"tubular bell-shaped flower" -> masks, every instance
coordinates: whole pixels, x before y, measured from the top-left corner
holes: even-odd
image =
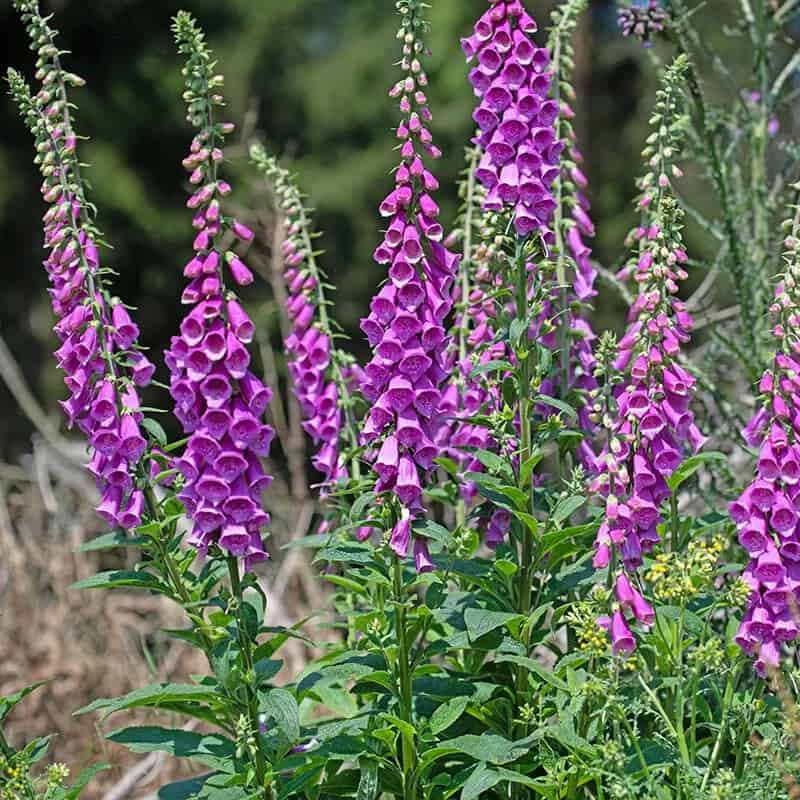
[[[762,677],[779,664],[781,643],[796,640],[798,633],[796,600],[800,586],[800,380],[800,210],[796,210],[794,219],[787,222],[788,233],[785,243],[786,268],[776,291],[775,301],[771,309],[776,350],[774,361],[758,383],[762,399],[758,410],[743,434],[748,445],[760,448],[756,476],[739,498],[730,505],[730,514],[737,525],[739,542],[751,558],[743,577],[752,590],[748,608],[735,639],[746,653],[756,655],[755,669]]]
[[[310,213],[304,206],[303,198],[291,175],[258,144],[251,148],[251,160],[271,184],[278,204],[285,218],[285,239],[281,248],[285,267],[284,277],[289,295],[288,314],[293,329],[285,341],[288,358],[288,368],[304,418],[303,427],[318,448],[312,459],[313,466],[325,476],[325,488],[348,475],[340,450],[345,438],[354,451],[358,445],[352,407],[350,367],[341,351],[336,347],[324,284],[325,278],[317,263],[313,243],[315,235],[311,226]]]
[[[189,122],[198,130],[184,163],[193,191],[186,205],[194,211],[194,255],[183,271],[189,282],[183,292],[182,302],[191,308],[165,356],[172,376],[170,386],[176,414],[189,438],[185,452],[174,464],[186,480],[180,496],[195,527],[189,541],[203,553],[214,544],[230,555],[244,558],[246,568],[267,557],[260,532],[270,519],[262,507],[261,494],[271,481],[260,460],[268,455],[274,431],[262,419],[273,394],[250,369],[249,345],[254,338],[254,325],[226,283],[228,273],[239,286],[251,283],[252,275],[236,253],[222,249],[227,237],[246,243],[254,238],[251,230],[223,213],[220,202],[232,189],[219,175],[225,135],[234,129],[231,123],[214,122],[214,112],[224,104],[219,91],[223,78],[214,73],[214,62],[201,30],[190,15],[181,11],[175,18],[174,30],[179,51],[188,57],[184,71]]]
[[[563,146],[557,139],[552,125],[559,113],[558,103],[547,96],[550,86],[550,56],[546,48],[537,48],[530,37],[537,29],[537,25],[520,0],[505,2],[489,0],[489,7],[477,22],[472,36],[461,40],[468,61],[477,61],[469,77],[480,103],[473,116],[480,130],[476,142],[484,153],[476,175],[487,191],[484,207],[489,210],[514,209],[514,225],[518,234],[525,237],[538,230],[549,244],[553,242],[549,227],[555,204],[550,188],[559,171],[558,163]]]
[[[103,238],[94,221],[93,206],[88,202],[77,153],[72,106],[66,88],[83,85],[83,79],[63,70],[55,40],[56,33],[41,14],[36,0],[15,0],[15,5],[38,51],[37,76],[43,88],[33,97],[21,76],[11,69],[8,74],[10,89],[36,141],[36,160],[43,176],[42,195],[49,208],[44,216],[45,246],[49,252],[44,265],[49,277],[52,308],[59,320],[54,329],[62,343],[55,354],[71,397],[61,403],[71,427],[75,424],[86,436],[93,450],[89,468],[102,496],[97,511],[110,526],[132,529],[140,525],[145,501],[139,467],[148,444],[140,429],[141,414],[137,388],[148,384],[155,369],[137,346],[139,331],[122,302],[109,293],[97,243]]]
[[[438,219],[439,209],[432,196],[439,184],[425,163],[440,156],[427,126],[431,119],[426,96],[427,77],[419,59],[425,53],[422,38],[426,25],[421,16],[423,4],[417,0],[402,0],[397,4],[403,19],[398,37],[403,43],[402,69],[405,74],[389,93],[398,99],[402,118],[397,129],[402,161],[395,173],[395,187],[382,203],[379,211],[389,222],[382,242],[375,251],[375,261],[388,267],[388,280],[373,299],[369,316],[360,324],[373,350],[373,357],[365,368],[361,391],[373,406],[362,430],[364,440],[380,452],[377,491],[395,490],[409,517],[422,513],[420,473],[428,473],[440,451],[435,442],[441,415],[441,386],[449,374],[446,359],[447,340],[444,323],[452,307],[452,287],[460,258],[442,245],[443,231]],[[419,570],[431,568],[424,539],[418,541],[413,548]]]
[[[666,479],[680,466],[687,454],[697,452],[705,440],[695,424],[691,406],[696,380],[679,362],[681,347],[689,341],[692,322],[684,303],[676,298],[679,282],[687,277],[683,265],[688,260],[681,241],[681,210],[671,192],[669,173],[680,174],[671,161],[671,154],[681,152],[680,81],[687,65],[681,56],[666,69],[663,88],[657,93],[661,111],[655,122],[659,134],[649,151],[651,171],[640,183],[644,220],[634,237],[639,243],[638,254],[624,272],[633,274],[640,292],[630,311],[628,329],[621,342],[615,368],[625,376],[615,393],[615,414],[605,447],[597,459],[593,489],[605,498],[605,517],[596,539],[594,566],[604,569],[617,555],[625,570],[631,573],[642,564],[642,556],[659,541],[657,527],[662,520],[661,505],[671,494]],[[618,578],[618,597],[645,625],[652,614],[639,604],[620,599],[620,581],[630,585],[626,576]]]

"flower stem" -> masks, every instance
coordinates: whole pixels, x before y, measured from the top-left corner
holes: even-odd
[[[259,730],[259,710],[257,693],[252,686],[255,679],[253,652],[253,641],[247,634],[242,608],[244,603],[242,586],[239,574],[239,565],[236,556],[228,556],[226,560],[230,579],[231,590],[236,606],[237,628],[239,643],[245,674],[245,690],[247,697],[247,707],[250,724],[256,740],[255,759],[255,768],[259,791],[263,792],[265,800],[271,797],[271,787],[266,786],[267,766],[261,743],[261,736]]]
[[[723,698],[723,703],[719,731],[713,747],[710,760],[700,788],[702,793],[703,792],[715,770],[720,757],[722,746],[725,740],[727,732],[728,718],[733,697],[735,684],[738,673],[738,667],[729,672],[728,679]]]
[[[399,714],[402,721],[413,727],[413,701],[410,665],[410,652],[407,628],[407,599],[403,587],[402,564],[398,556],[393,556],[393,587],[394,593],[397,646],[397,671]],[[414,737],[404,729],[401,733],[402,746],[403,800],[413,800],[416,796],[415,784],[416,752]]]

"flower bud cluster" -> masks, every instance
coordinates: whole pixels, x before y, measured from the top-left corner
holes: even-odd
[[[647,0],[646,5],[629,5],[621,6],[618,11],[618,24],[624,37],[634,36],[642,41],[645,47],[651,47],[654,35],[663,31],[667,18],[667,14],[660,6],[659,0]]]
[[[380,205],[380,214],[390,221],[374,256],[377,263],[388,266],[388,280],[371,302],[370,314],[360,324],[373,350],[373,357],[365,367],[360,391],[373,406],[362,429],[363,440],[375,447],[374,468],[378,476],[378,492],[392,491],[406,510],[392,537],[392,547],[401,557],[407,553],[411,540],[411,520],[423,511],[421,474],[429,472],[441,450],[435,443],[441,419],[441,387],[449,375],[445,321],[452,307],[452,287],[460,258],[442,245],[443,231],[438,219],[440,210],[432,196],[439,183],[426,166],[426,159],[437,159],[441,155],[427,126],[432,119],[425,91],[428,80],[419,58],[425,50],[421,36],[425,25],[420,15],[423,4],[415,0],[402,0],[397,4],[403,19],[398,38],[402,41],[403,55],[400,64],[405,75],[389,93],[398,100],[402,117],[396,133],[400,143],[401,163],[395,173],[395,188]],[[418,537],[413,544],[418,570],[430,569],[426,541]]]
[[[679,362],[680,348],[689,341],[692,322],[684,303],[675,297],[679,282],[687,277],[684,267],[687,257],[680,243],[677,206],[671,198],[663,198],[661,218],[636,232],[641,248],[635,276],[640,285],[640,292],[630,311],[628,330],[619,343],[619,352],[614,367],[626,375],[626,383],[616,394],[617,418],[613,422],[608,443],[597,459],[594,489],[606,496],[606,519],[597,536],[595,566],[604,567],[609,563],[612,548],[617,547],[627,568],[636,568],[642,563],[642,552],[648,552],[659,539],[656,528],[661,520],[659,506],[671,495],[666,480],[682,463],[687,451],[696,452],[706,441],[695,424],[691,404],[696,380]]]
[[[553,241],[550,225],[555,207],[551,187],[559,172],[559,160],[564,145],[556,139],[554,124],[559,112],[558,102],[548,98],[550,86],[550,56],[546,48],[537,48],[530,37],[538,26],[519,0],[489,0],[489,8],[476,23],[473,34],[461,41],[468,61],[478,61],[468,76],[480,103],[473,115],[480,131],[475,143],[485,151],[476,175],[488,192],[483,206],[489,210],[513,209],[514,226],[520,237],[539,232],[549,244]]]
[[[479,213],[485,193],[474,177],[481,153],[479,148],[468,150],[469,164],[459,188],[464,202],[463,212],[446,243],[453,247],[461,238],[464,253],[460,269],[460,279],[454,290],[454,300],[458,308],[452,327],[453,338],[458,340],[457,367],[443,394],[442,407],[451,423],[441,426],[437,443],[441,444],[444,454],[458,464],[463,473],[483,472],[483,465],[475,454],[477,450],[496,451],[498,446],[487,426],[474,423],[475,415],[489,415],[501,407],[499,386],[474,370],[490,362],[506,359],[506,343],[497,339],[497,307],[492,293],[504,283],[502,277],[493,273],[490,263],[495,255],[486,244],[495,238],[495,215]],[[506,533],[505,514],[493,514],[487,527],[485,540],[490,547],[498,544]],[[462,499],[472,505],[479,496],[474,482],[462,480],[460,486]]]
[[[213,122],[213,111],[224,104],[218,92],[223,80],[214,74],[212,55],[190,14],[178,13],[174,28],[180,52],[187,56],[185,98],[190,122],[199,129],[183,162],[193,191],[186,205],[194,212],[194,255],[183,271],[189,282],[183,291],[182,302],[191,308],[165,356],[171,374],[170,391],[175,403],[175,413],[189,437],[184,454],[174,463],[186,482],[179,496],[195,526],[189,540],[203,554],[214,544],[227,553],[245,559],[245,569],[266,558],[261,531],[270,519],[262,507],[261,495],[272,479],[265,472],[260,458],[268,456],[274,431],[262,419],[273,394],[251,370],[249,346],[255,334],[254,324],[225,283],[228,275],[240,286],[252,283],[253,275],[235,252],[224,249],[223,241],[251,242],[254,232],[222,212],[221,202],[232,189],[219,175],[225,135],[233,130],[232,124]]]
[[[96,510],[110,526],[131,529],[140,526],[146,499],[137,475],[147,444],[140,427],[143,418],[137,388],[148,385],[155,369],[138,347],[139,330],[121,300],[111,297],[104,284],[108,270],[102,268],[98,243],[102,236],[93,222],[91,206],[86,199],[76,147],[72,104],[68,102],[67,87],[83,85],[82,79],[62,69],[54,32],[40,13],[36,0],[16,0],[15,5],[37,50],[37,76],[43,87],[34,97],[23,80],[14,70],[8,70],[11,92],[36,140],[36,161],[43,176],[42,195],[48,208],[44,216],[45,246],[49,252],[44,264],[49,277],[52,308],[59,320],[54,330],[62,343],[55,354],[70,395],[61,405],[71,426],[76,426],[85,434],[94,452],[87,469],[94,475],[102,499]]]
[[[670,191],[670,181],[658,182],[654,190],[649,174],[640,183],[646,203],[638,203],[643,210],[643,223],[631,236],[638,245],[638,257],[623,271],[639,284],[638,296],[630,309],[627,332],[620,342],[614,369],[626,377],[614,391],[615,417],[609,420],[608,440],[594,463],[593,490],[605,498],[605,515],[595,540],[594,567],[605,568],[618,555],[627,574],[641,566],[644,555],[660,540],[657,529],[662,520],[661,505],[672,495],[667,480],[689,455],[697,452],[706,441],[695,423],[691,405],[697,380],[680,363],[681,348],[689,342],[692,321],[685,304],[677,296],[680,283],[688,277],[684,266],[688,260],[681,238],[682,211]],[[612,620],[611,633],[617,648],[626,652],[634,637],[629,634],[623,609],[628,606],[639,623],[651,625],[651,616],[642,602],[625,601],[620,597],[619,582],[625,575],[617,580],[619,607]],[[680,79],[686,64],[679,58],[665,72],[664,86],[658,94],[659,112],[668,117],[679,113]],[[672,165],[678,129],[673,128],[671,141],[656,140],[651,166],[661,175]]]
[[[798,636],[797,603],[800,596],[800,241],[797,222],[785,242],[787,267],[771,308],[776,354],[772,365],[762,376],[759,387],[763,401],[743,433],[747,445],[759,449],[756,477],[730,506],[730,513],[737,525],[739,543],[748,553],[750,561],[742,577],[750,587],[749,605],[735,640],[746,652],[756,656],[756,671],[763,676],[778,665],[781,643],[795,640]]]
[[[347,472],[340,455],[340,441],[343,434],[343,405],[350,403],[348,380],[349,369],[340,363],[341,355],[336,349],[327,308],[322,276],[317,265],[309,216],[298,188],[287,171],[280,166],[276,159],[268,157],[261,146],[251,148],[251,156],[255,164],[271,183],[279,206],[285,218],[285,239],[281,247],[285,268],[284,276],[289,294],[288,315],[293,329],[285,341],[288,358],[288,368],[304,418],[303,427],[318,448],[312,459],[313,466],[325,476],[325,487],[347,476]]]

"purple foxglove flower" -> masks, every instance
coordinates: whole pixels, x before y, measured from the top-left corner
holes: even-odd
[[[411,539],[411,521],[409,515],[404,515],[396,524],[392,532],[390,539],[390,547],[398,557],[404,558],[408,555],[408,551]]]
[[[255,326],[237,299],[224,289],[224,271],[226,266],[237,285],[251,284],[254,277],[237,253],[223,251],[222,241],[229,233],[241,242],[251,242],[254,233],[237,220],[231,220],[221,212],[220,201],[231,189],[222,179],[196,189],[187,205],[194,210],[194,256],[183,272],[190,281],[182,299],[190,308],[166,358],[171,373],[170,390],[176,402],[175,412],[189,438],[184,454],[173,462],[186,481],[180,496],[196,527],[189,541],[203,553],[213,544],[244,560],[245,570],[265,558],[261,530],[270,519],[261,507],[261,493],[270,483],[260,459],[268,453],[273,430],[262,422],[272,392],[249,370],[250,356],[247,347],[254,338]],[[211,175],[221,162],[223,137],[233,127],[202,119],[184,165],[195,176]],[[205,85],[214,77],[207,66],[189,66],[187,80]]]
[[[751,558],[743,576],[753,590],[747,611],[735,639],[746,653],[756,656],[755,671],[766,678],[780,664],[780,643],[797,639],[798,630],[789,607],[800,585],[797,579],[800,559],[800,538],[798,534],[798,516],[800,509],[797,487],[798,465],[797,453],[800,442],[800,419],[789,411],[799,405],[796,356],[800,351],[800,338],[797,325],[800,300],[797,278],[800,270],[800,243],[790,236],[786,241],[787,279],[777,285],[775,301],[771,309],[776,347],[774,361],[760,381],[761,403],[742,435],[748,445],[760,448],[756,476],[737,500],[730,504],[730,514],[737,526],[739,542]]]
[[[610,627],[610,631],[612,647],[612,653],[616,655],[620,654],[629,655],[634,651],[636,646],[634,637],[629,628],[622,612],[618,610],[614,614],[611,620]]]
[[[505,206],[513,210],[516,230],[521,237],[538,232],[551,242],[553,237],[549,230],[554,204],[548,190],[536,200],[529,192],[522,203],[517,202],[521,192],[518,175],[523,172],[534,176],[542,187],[550,186],[543,173],[548,151],[556,140],[552,127],[558,112],[557,105],[538,102],[537,89],[547,88],[536,82],[537,74],[547,72],[549,56],[546,50],[536,48],[528,36],[537,27],[520,3],[492,4],[492,8],[477,21],[473,36],[462,41],[467,61],[477,59],[478,67],[470,72],[470,80],[480,102],[474,116],[481,132],[476,142],[487,154],[475,176],[490,193],[486,203],[487,209],[500,210]]]
[[[411,522],[421,511],[422,479],[440,453],[437,435],[441,427],[442,386],[451,371],[447,356],[447,339],[443,323],[453,306],[452,290],[459,265],[459,257],[442,244],[443,232],[438,219],[440,210],[433,195],[439,184],[426,165],[440,156],[425,125],[431,120],[424,89],[428,81],[417,57],[420,26],[413,21],[420,10],[414,7],[403,12],[403,77],[389,93],[398,99],[402,117],[396,133],[402,142],[400,167],[394,172],[395,186],[380,205],[380,214],[390,220],[374,257],[379,264],[388,265],[388,282],[377,293],[370,306],[371,314],[360,324],[375,355],[364,369],[361,392],[373,405],[361,434],[364,441],[373,444],[373,466],[379,477],[378,491],[391,490],[405,508],[391,536],[391,547],[404,558],[414,537],[414,556],[418,571],[432,569],[425,542],[411,535]],[[483,68],[498,71],[502,60],[485,55]]]

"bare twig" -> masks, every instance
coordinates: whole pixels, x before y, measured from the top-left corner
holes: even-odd
[[[61,434],[44,412],[28,386],[20,368],[2,336],[0,336],[0,374],[20,408],[47,442],[63,456],[73,462],[75,461],[75,450]]]

